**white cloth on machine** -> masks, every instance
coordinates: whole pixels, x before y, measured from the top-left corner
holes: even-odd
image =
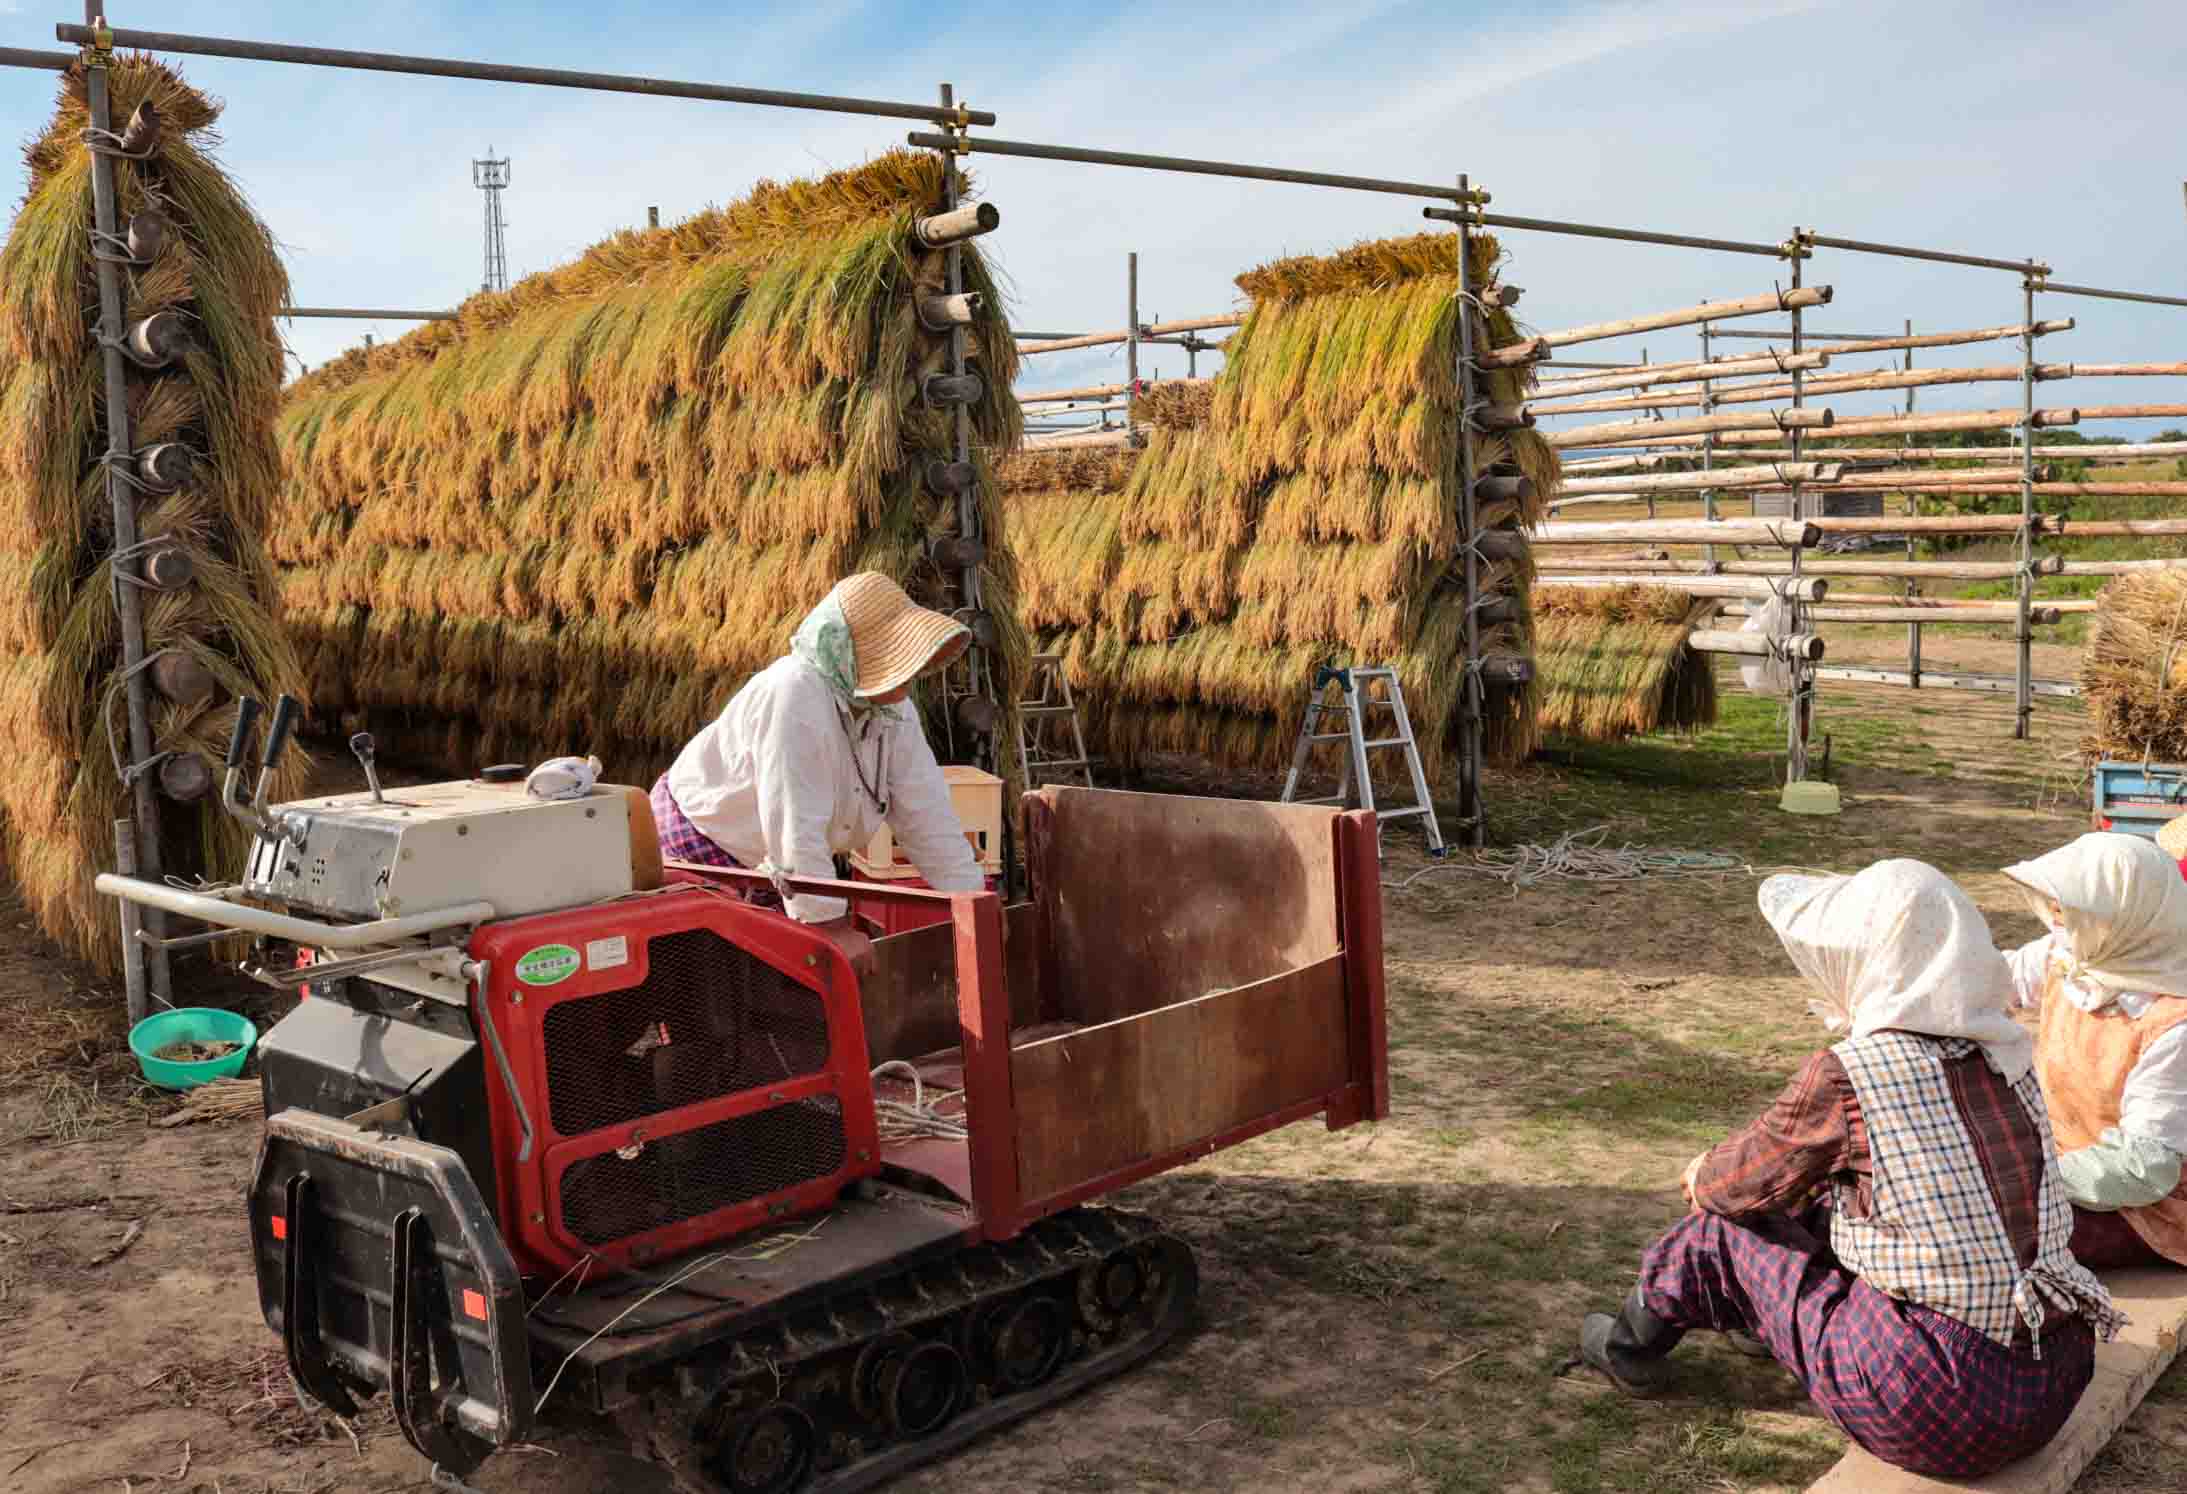
[[[596,757],[563,756],[551,759],[534,768],[526,779],[527,796],[545,800],[571,800],[584,798],[592,792],[603,770],[602,762]]]
[[[944,892],[976,892],[986,887],[984,874],[963,832],[939,766],[914,707],[909,702],[861,711],[853,720],[822,673],[794,654],[778,660],[743,686],[716,720],[695,735],[669,769],[669,790],[686,819],[745,866],[785,876],[833,878],[835,856],[863,849],[886,822],[897,844],[929,885]],[[827,922],[848,912],[841,898],[798,893],[785,900],[790,915],[804,922]]]

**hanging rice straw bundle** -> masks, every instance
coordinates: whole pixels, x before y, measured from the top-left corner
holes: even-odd
[[[567,752],[601,756],[616,777],[647,782],[748,677],[784,652],[796,623],[845,575],[868,568],[893,575],[924,605],[961,608],[957,577],[928,560],[930,543],[957,531],[956,497],[928,485],[928,464],[953,456],[953,409],[924,401],[922,378],[946,367],[949,339],[921,325],[917,301],[944,289],[945,255],[916,243],[911,225],[940,204],[943,165],[932,153],[901,150],[815,180],[758,184],[745,200],[671,226],[614,235],[569,264],[464,303],[454,321],[431,323],[396,343],[338,358],[295,385],[279,428],[290,474],[282,511],[313,543],[283,552],[282,564],[327,575],[325,591],[363,612],[365,625],[315,609],[297,618],[322,683],[376,676],[350,690],[349,722],[393,732],[438,771],[472,771],[477,749],[524,761]],[[1029,646],[1019,615],[1017,575],[993,475],[976,463],[973,497],[987,545],[979,585],[998,626],[994,685],[1007,742]],[[1013,446],[1022,428],[1010,387],[1017,365],[996,282],[975,247],[965,247],[964,282],[990,309],[969,332],[969,360],[985,383],[970,420],[981,445]],[[972,740],[937,715],[930,732],[945,756],[966,757]]]
[[[1274,262],[1237,279],[1252,304],[1213,381],[1152,385],[1134,403],[1147,435],[1144,451],[1014,452],[1001,460],[1029,623],[1063,660],[1094,752],[1126,767],[1151,752],[1191,754],[1225,767],[1272,769],[1288,763],[1314,668],[1328,662],[1396,666],[1428,772],[1439,774],[1458,730],[1465,632],[1455,431],[1458,415],[1455,239],[1428,233]],[[1555,454],[1530,431],[1474,438],[1476,464],[1532,478],[1527,500],[1482,505],[1481,529],[1520,527],[1540,519],[1560,477]],[[1499,619],[1481,630],[1484,652],[1523,655],[1532,651],[1527,595],[1532,567],[1505,551],[1479,568],[1483,600],[1497,602]],[[1491,689],[1484,738],[1491,756],[1515,759],[1536,745],[1536,685]],[[1531,375],[1515,368],[1485,374],[1487,398],[1508,404],[1524,397]],[[1490,284],[1501,254],[1493,239],[1475,237],[1474,284]],[[1491,309],[1483,321],[1490,347],[1520,340],[1508,312]],[[1376,770],[1404,773],[1394,754],[1380,754]]]
[[[223,755],[228,698],[303,692],[301,662],[271,613],[277,584],[262,542],[280,472],[272,435],[285,357],[272,321],[289,290],[269,233],[211,154],[219,108],[165,66],[142,56],[117,56],[108,74],[115,120],[150,104],[163,124],[147,158],[115,161],[118,221],[163,219],[165,241],[151,261],[122,270],[125,322],[173,312],[189,330],[190,350],[164,368],[129,367],[127,397],[133,451],[171,441],[193,452],[192,475],[171,494],[132,489],[141,542],[179,549],[193,578],[169,591],[140,587],[135,559],[116,576],[103,459],[108,444],[97,314],[87,80],[80,63],[63,74],[57,114],[26,150],[30,188],[0,253],[0,582],[0,651],[0,713],[9,750],[0,757],[0,798],[10,866],[43,930],[108,973],[118,967],[111,903],[93,894],[92,878],[113,860],[113,823],[129,811],[117,586],[137,586],[147,655],[186,661],[201,686],[176,701],[151,692],[152,747],[162,760]],[[161,863],[169,874],[225,873],[243,854],[241,830],[208,799],[162,802]],[[297,756],[285,768],[283,788],[295,786],[306,767]]]

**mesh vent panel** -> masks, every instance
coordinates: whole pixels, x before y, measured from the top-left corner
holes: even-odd
[[[558,1003],[542,1022],[553,1130],[566,1137],[818,1072],[829,1060],[829,1034],[821,995],[707,929],[660,935],[649,941],[647,979],[634,987]]]
[[[574,1162],[562,1175],[563,1223],[573,1237],[589,1245],[603,1245],[763,1197],[831,1174],[843,1167],[847,1148],[840,1103],[831,1096],[791,1102],[642,1145],[633,1158],[614,1151]]]

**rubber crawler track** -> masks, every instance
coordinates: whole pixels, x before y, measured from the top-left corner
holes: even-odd
[[[1107,1209],[1076,1209],[1042,1221],[1011,1241],[979,1247],[874,1284],[684,1362],[618,1415],[636,1456],[663,1465],[684,1494],[731,1494],[738,1486],[717,1476],[714,1461],[748,1417],[785,1403],[810,1418],[815,1432],[811,1469],[802,1480],[781,1486],[806,1494],[841,1494],[870,1489],[1130,1367],[1169,1341],[1189,1317],[1197,1295],[1197,1269],[1188,1246],[1145,1217]],[[981,1341],[979,1328],[1032,1296],[1049,1296],[1068,1311],[1069,1343],[1059,1364],[1037,1385],[1012,1391],[973,1347],[966,1355],[967,1384],[947,1422],[913,1441],[896,1438],[853,1390],[863,1350],[884,1337],[904,1347],[939,1342],[961,1349]],[[1138,1302],[1118,1319],[1084,1297],[1093,1276],[1128,1261],[1145,1284]]]

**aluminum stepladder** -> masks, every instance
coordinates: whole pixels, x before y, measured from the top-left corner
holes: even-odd
[[[1319,666],[1316,673],[1291,766],[1282,792],[1282,802],[1350,806],[1354,783],[1358,786],[1358,807],[1375,813],[1379,827],[1391,821],[1416,817],[1423,820],[1430,856],[1441,857],[1446,851],[1399,681],[1394,668]],[[1393,809],[1378,809],[1368,765],[1370,751],[1402,748],[1415,794],[1414,803]],[[1313,745],[1325,742],[1348,743],[1336,795],[1311,799],[1296,797]],[[1365,734],[1364,711],[1379,704],[1392,712],[1395,735],[1371,739]],[[1343,731],[1318,731],[1324,716],[1340,713],[1346,718]],[[1376,679],[1387,683],[1387,700],[1370,699],[1363,687]],[[1328,697],[1332,685],[1339,691],[1336,701]]]
[[[1074,699],[1059,654],[1037,654],[1032,657],[1029,685],[1033,692],[1019,702],[1017,729],[1019,753],[1028,790],[1062,775],[1081,774],[1085,787],[1094,788],[1091,768]],[[1051,725],[1068,722],[1068,743],[1049,741],[1046,731]]]

